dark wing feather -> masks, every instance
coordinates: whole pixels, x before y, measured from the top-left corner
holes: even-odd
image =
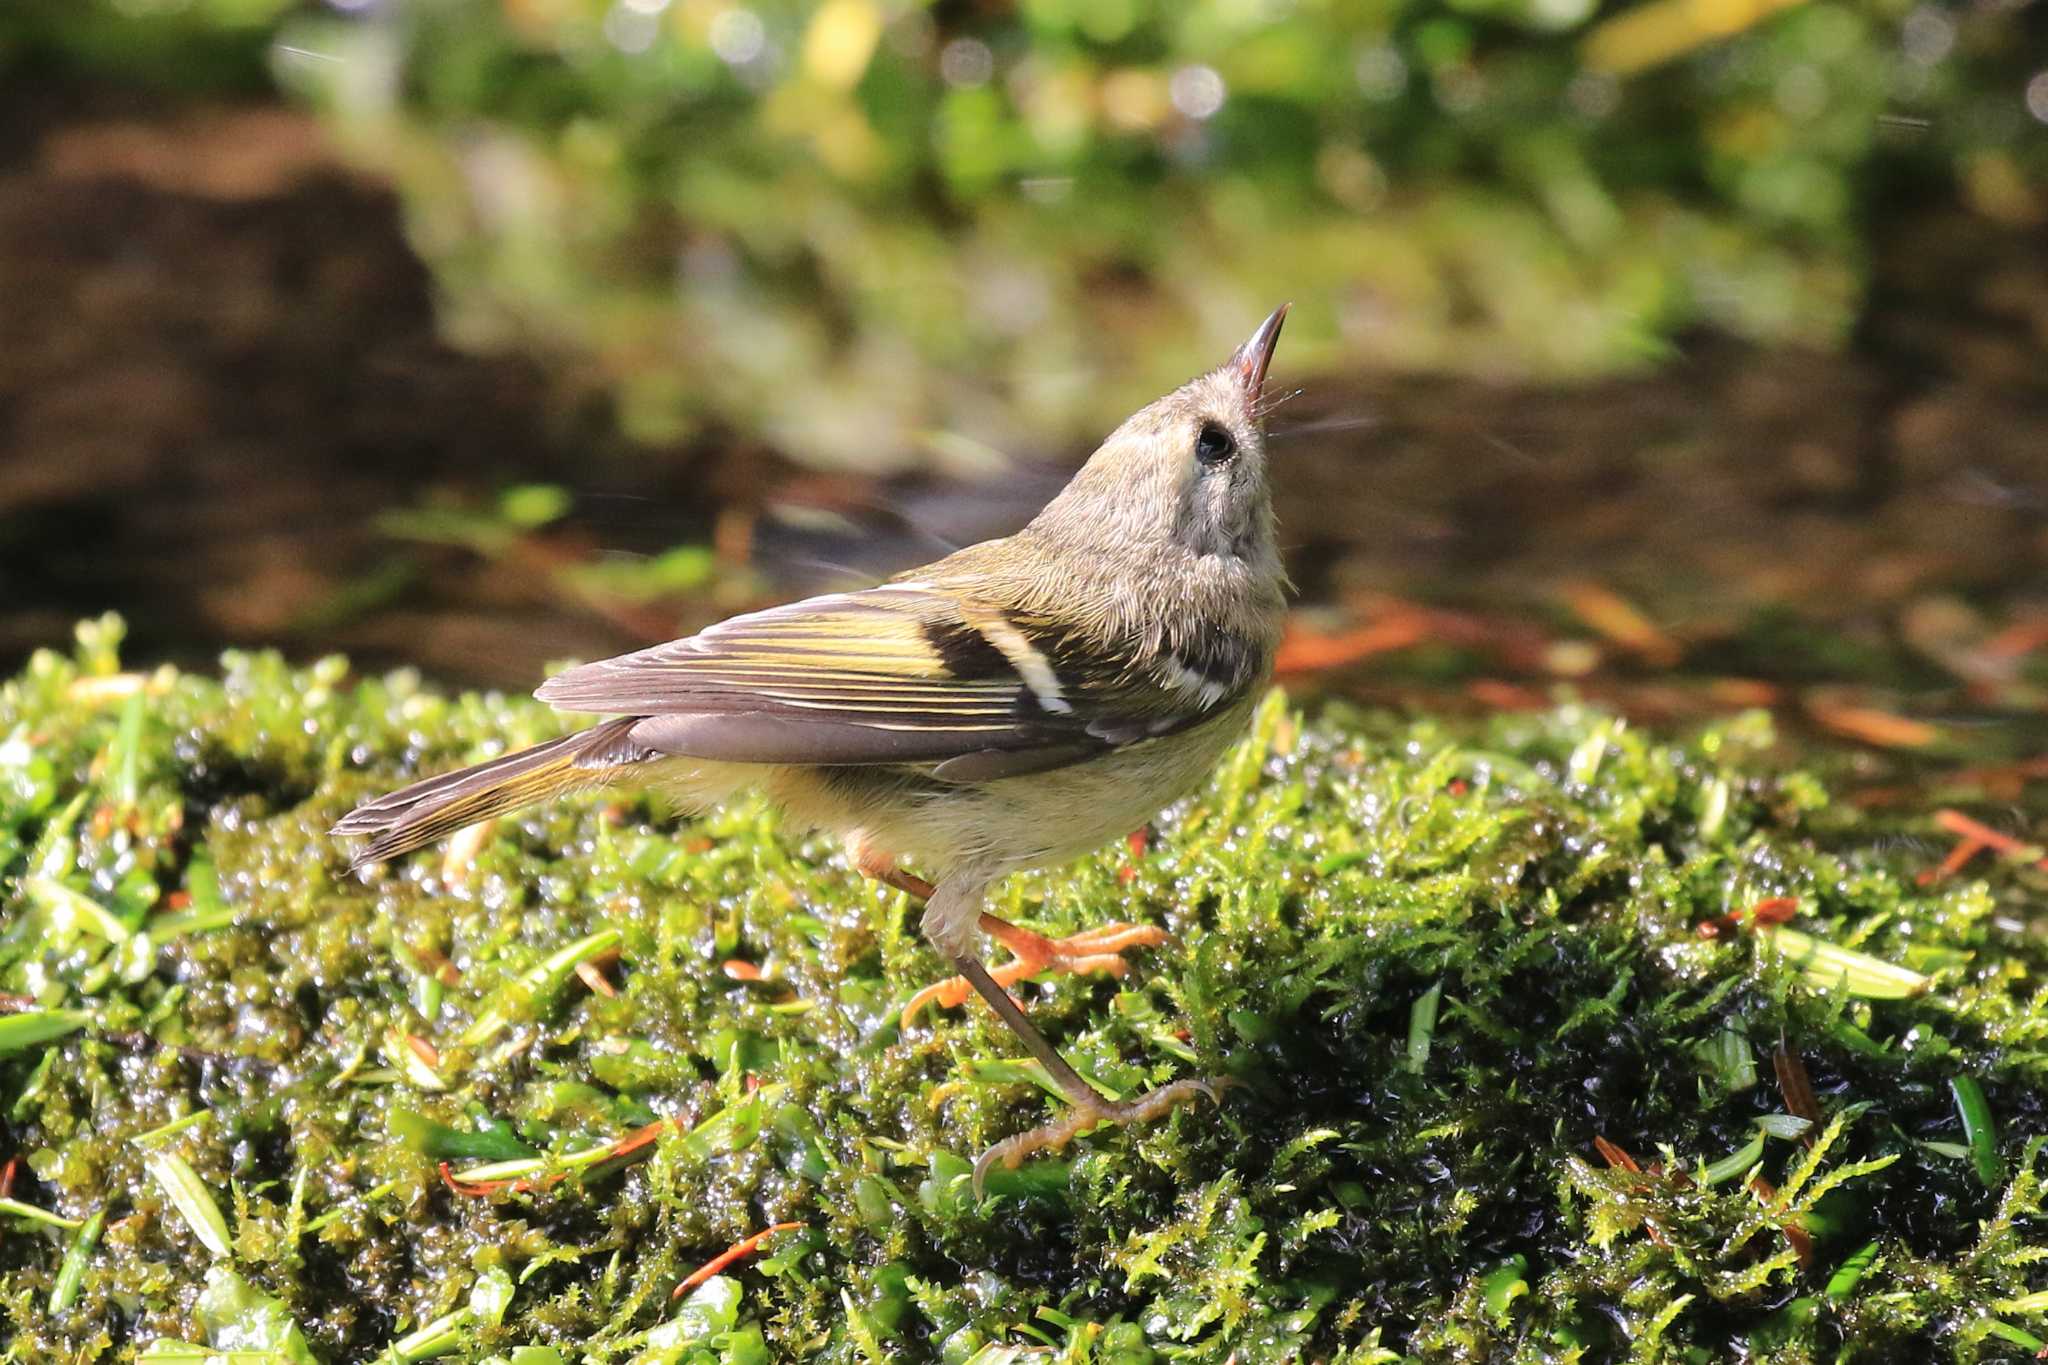
[[[537,697],[565,710],[645,718],[632,727],[632,741],[665,753],[723,761],[767,763],[930,765],[945,780],[978,781],[1056,767],[1193,724],[1248,682],[1163,686],[1157,660],[1143,661],[1135,644],[1093,640],[1033,617],[913,584],[893,584],[863,591],[830,595],[735,618],[686,639],[568,670],[539,688]]]

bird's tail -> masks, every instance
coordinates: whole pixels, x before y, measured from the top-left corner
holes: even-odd
[[[496,815],[563,794],[607,785],[621,769],[654,757],[653,752],[632,742],[630,731],[641,718],[627,716],[484,763],[432,778],[363,803],[331,829],[335,836],[373,836],[370,843],[352,855],[351,870],[392,859]]]

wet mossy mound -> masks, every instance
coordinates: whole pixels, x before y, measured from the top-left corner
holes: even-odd
[[[1914,804],[1859,802],[1852,758],[1788,751],[1761,714],[1657,736],[1576,707],[1457,723],[1330,709],[1306,720],[1276,697],[1207,788],[1129,844],[1005,888],[998,911],[1056,933],[1118,918],[1165,924],[1176,938],[1122,979],[1059,979],[1024,991],[1032,1012],[1086,1072],[1121,1093],[1190,1073],[1231,1079],[1219,1109],[1185,1109],[1142,1131],[1104,1131],[970,1191],[971,1157],[1055,1105],[985,1010],[896,1022],[902,1003],[941,971],[902,898],[863,882],[826,841],[789,835],[761,808],[680,821],[637,799],[570,799],[359,879],[324,830],[357,800],[400,781],[554,733],[563,723],[538,705],[236,654],[218,678],[124,671],[107,621],[0,688],[0,1160],[19,1155],[0,1221],[0,1305],[13,1361],[862,1360],[1888,1360],[2029,1358],[2048,1332],[2048,1222],[2041,1214],[2048,1005],[2042,874],[2024,852],[1931,878],[1945,846]]]

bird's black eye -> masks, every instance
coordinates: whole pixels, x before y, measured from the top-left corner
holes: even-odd
[[[1237,442],[1229,432],[1212,422],[1203,424],[1196,445],[1196,456],[1202,465],[1211,467],[1219,465],[1231,459],[1238,451]]]

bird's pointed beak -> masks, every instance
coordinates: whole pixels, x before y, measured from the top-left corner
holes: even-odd
[[[1233,354],[1226,367],[1237,379],[1247,395],[1248,404],[1255,407],[1259,402],[1269,365],[1291,304],[1283,303],[1265,320],[1248,340]]]

